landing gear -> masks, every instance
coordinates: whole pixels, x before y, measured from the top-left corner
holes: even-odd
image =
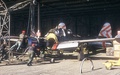
[[[80,61],[82,61],[85,57],[84,50],[86,49],[84,48],[85,46],[86,45],[81,43],[77,49],[78,53],[77,59]]]
[[[82,51],[79,52],[77,57],[78,61],[82,61],[84,59],[84,55]]]
[[[86,60],[89,60],[91,63],[91,70],[94,70],[94,65],[92,61],[89,57],[87,57],[83,59],[81,64],[80,67],[80,73],[82,73],[82,71],[83,65]]]
[[[54,63],[55,62],[55,58],[51,58],[50,61],[50,63]]]

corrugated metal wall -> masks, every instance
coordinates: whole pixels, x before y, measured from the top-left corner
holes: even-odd
[[[72,30],[74,34],[78,34],[84,37],[91,36],[97,36],[100,30],[104,23],[108,21],[112,26],[113,36],[115,36],[117,32],[120,28],[119,29],[120,21],[120,13],[119,15],[120,9],[120,1],[118,0],[37,0],[40,5],[40,20],[41,22],[40,27],[43,37],[49,30],[50,29],[56,27],[60,22],[64,22],[68,28]],[[29,6],[24,9],[18,10],[20,11],[11,12],[11,34],[16,35],[22,31],[20,30],[26,30],[27,32],[28,24],[29,10]],[[14,0],[16,1],[9,0],[11,1],[4,0],[7,6],[13,5],[18,2],[23,1],[25,0]],[[38,12],[37,10],[38,8],[36,4],[35,9],[35,26],[36,32],[38,28],[37,23],[38,23],[37,20],[38,15],[37,12]]]
[[[119,26],[120,28],[119,24],[120,26],[120,15],[118,14],[99,14],[97,15],[81,15],[77,16],[71,15],[67,15],[51,16],[41,17],[41,24],[40,24],[42,35],[45,35],[48,31],[48,30],[57,26],[60,22],[64,22],[66,24],[67,28],[72,30],[74,34],[79,34],[79,35],[87,37],[88,36],[97,36],[103,24],[108,21],[109,22],[111,23],[113,32],[113,36],[115,36],[117,32],[116,31],[120,29]],[[11,33],[15,35],[17,35],[22,29],[26,30],[28,25],[27,26],[28,22],[28,16],[22,16],[18,18],[15,17],[15,15],[12,15],[11,20]],[[37,30],[37,17],[36,15],[35,26]]]

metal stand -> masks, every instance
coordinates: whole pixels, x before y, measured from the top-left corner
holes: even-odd
[[[92,60],[88,57],[87,57],[83,59],[81,64],[80,67],[80,73],[82,73],[82,68],[85,61],[86,60],[90,60],[92,67],[91,65],[91,70],[95,69],[94,68],[94,66]]]

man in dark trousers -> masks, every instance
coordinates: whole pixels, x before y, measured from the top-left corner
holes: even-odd
[[[7,52],[6,48],[7,44],[5,39],[3,43],[1,46],[1,50],[2,54],[0,59],[0,63],[3,59],[7,59]]]
[[[27,65],[28,66],[32,66],[32,62],[35,55],[35,44],[33,44],[31,45],[27,48],[25,52],[28,52],[29,58]]]

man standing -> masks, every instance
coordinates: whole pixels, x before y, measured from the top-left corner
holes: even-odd
[[[33,44],[29,46],[25,51],[26,52],[28,52],[29,58],[27,65],[28,66],[32,66],[32,62],[35,55],[35,44]]]
[[[25,36],[25,32],[24,29],[20,35],[19,34],[19,38],[18,40],[10,49],[10,50],[14,50],[12,49],[15,48],[17,46],[16,52],[17,51],[18,51],[22,43]]]

